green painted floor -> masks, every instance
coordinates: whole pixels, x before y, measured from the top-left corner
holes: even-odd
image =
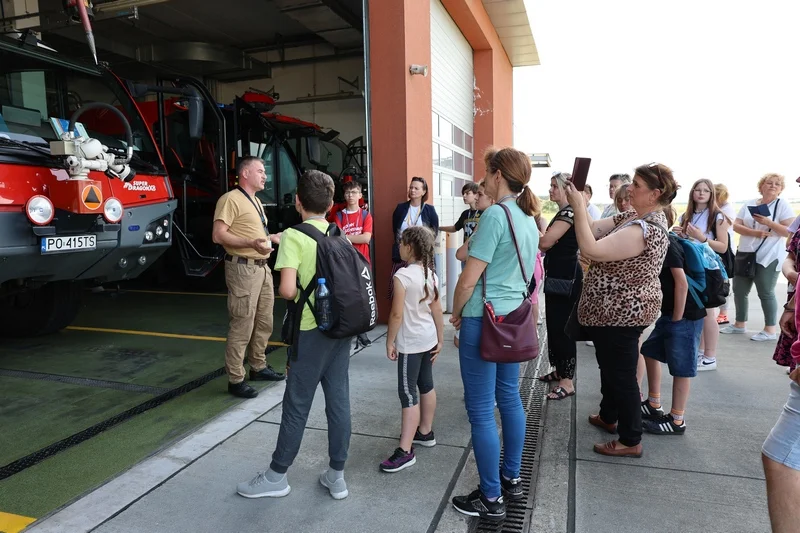
[[[39,518],[69,502],[180,438],[218,414],[242,401],[227,394],[225,376],[124,422],[86,441],[0,482],[0,512]],[[224,359],[224,342],[217,341],[89,331],[68,330],[55,335],[33,339],[4,341],[0,349],[0,368],[71,376],[173,389],[221,367]],[[0,377],[0,429],[0,467],[151,398],[156,394],[123,391],[13,377]],[[224,337],[228,328],[225,297],[124,292],[87,294],[82,313],[75,322],[75,326],[191,336]],[[285,349],[281,348],[268,356],[268,363],[281,372],[285,363]],[[277,300],[274,323],[279,326],[283,313],[282,301]],[[258,383],[258,389],[272,385]]]

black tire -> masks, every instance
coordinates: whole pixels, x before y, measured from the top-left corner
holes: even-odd
[[[82,294],[82,283],[59,281],[49,283],[37,289],[31,290],[5,297],[0,299],[0,337],[31,337],[50,334],[57,332],[71,324],[80,310]]]

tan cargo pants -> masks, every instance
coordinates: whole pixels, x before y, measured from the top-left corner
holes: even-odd
[[[228,308],[230,320],[226,346],[225,365],[230,384],[241,383],[245,378],[244,362],[246,354],[251,369],[257,371],[264,369],[266,365],[265,351],[273,329],[274,292],[272,274],[269,267],[250,264],[240,264],[225,260],[225,274],[228,291]]]

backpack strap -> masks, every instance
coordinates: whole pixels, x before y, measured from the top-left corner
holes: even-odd
[[[316,319],[317,318],[316,311],[310,302],[310,298],[319,283],[317,281],[318,277],[316,274],[305,288],[301,285],[299,279],[297,281],[297,287],[300,293],[300,296],[296,303],[299,314],[295,321],[295,330],[293,333],[293,345],[295,345],[299,334],[303,310],[306,304]],[[292,228],[314,240],[318,244],[332,231],[332,227],[338,229],[335,224],[329,224],[325,235],[317,228],[311,224],[301,223],[292,227]],[[292,352],[292,358],[296,360],[298,355],[296,348]]]

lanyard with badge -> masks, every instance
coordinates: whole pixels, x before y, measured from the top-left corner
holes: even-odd
[[[253,205],[261,220],[263,228],[269,240],[269,232],[266,219],[262,208],[260,209],[256,203],[251,197],[240,185],[236,187],[250,202]]]

